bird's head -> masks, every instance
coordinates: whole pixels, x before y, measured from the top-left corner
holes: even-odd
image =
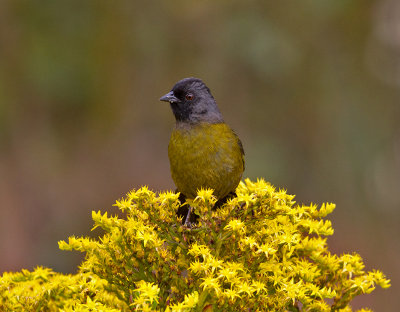
[[[176,83],[170,92],[159,99],[162,101],[169,102],[173,111],[177,122],[181,122],[196,123],[200,122],[217,123],[223,122],[223,118],[209,89],[203,82],[203,81],[197,78],[185,78]]]

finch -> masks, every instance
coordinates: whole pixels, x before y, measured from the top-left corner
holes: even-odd
[[[170,92],[160,98],[161,101],[169,102],[176,121],[175,127],[172,133],[168,147],[168,153],[172,178],[179,192],[189,199],[194,199],[197,195],[197,191],[203,188],[210,188],[214,190],[214,194],[220,202],[233,194],[241,179],[244,169],[244,152],[242,144],[239,138],[225,122],[213,96],[203,81],[197,78],[185,78],[176,83]]]

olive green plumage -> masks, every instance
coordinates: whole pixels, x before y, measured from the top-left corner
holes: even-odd
[[[198,190],[202,188],[214,188],[214,194],[218,199],[222,199],[235,190],[240,181],[244,168],[244,154],[241,142],[234,132],[224,121],[215,101],[206,85],[198,78],[187,78],[178,82],[169,93],[164,96],[159,100],[170,102],[176,121],[176,125],[172,133],[168,149],[172,177],[179,191],[186,197],[191,199],[195,198]]]
[[[218,198],[223,198],[231,192],[235,190],[240,180],[244,169],[243,156],[237,137],[226,123],[221,123],[215,124],[202,123],[188,126],[178,125],[172,133],[168,149],[172,177],[179,191],[189,198],[195,198],[197,190],[201,188],[210,188],[214,189],[214,195]]]

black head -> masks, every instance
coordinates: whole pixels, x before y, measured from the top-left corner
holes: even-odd
[[[201,122],[218,123],[223,122],[222,116],[212,95],[208,87],[198,78],[185,78],[176,83],[170,92],[159,99],[162,101],[169,102],[176,118],[177,122],[185,122],[194,123]]]

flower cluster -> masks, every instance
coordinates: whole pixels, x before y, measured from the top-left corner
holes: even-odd
[[[106,213],[93,212],[94,228],[102,228],[105,234],[97,239],[70,237],[68,241],[58,242],[61,249],[85,252],[86,256],[76,275],[62,275],[43,268],[37,268],[34,272],[5,273],[0,279],[0,311],[11,311],[222,311],[351,311],[350,302],[355,296],[373,291],[377,285],[383,288],[390,287],[389,280],[379,271],[366,272],[361,257],[355,253],[338,256],[330,253],[327,247],[326,236],[334,234],[331,222],[324,218],[335,209],[335,204],[312,205],[296,205],[294,197],[262,180],[255,182],[247,180],[237,187],[237,195],[218,209],[211,209],[216,201],[211,190],[199,190],[197,198],[187,203],[179,203],[178,194],[168,192],[157,194],[145,187],[128,193],[126,197],[115,202],[123,216],[110,216]],[[197,223],[187,228],[175,214],[181,204],[189,204],[198,216]]]

